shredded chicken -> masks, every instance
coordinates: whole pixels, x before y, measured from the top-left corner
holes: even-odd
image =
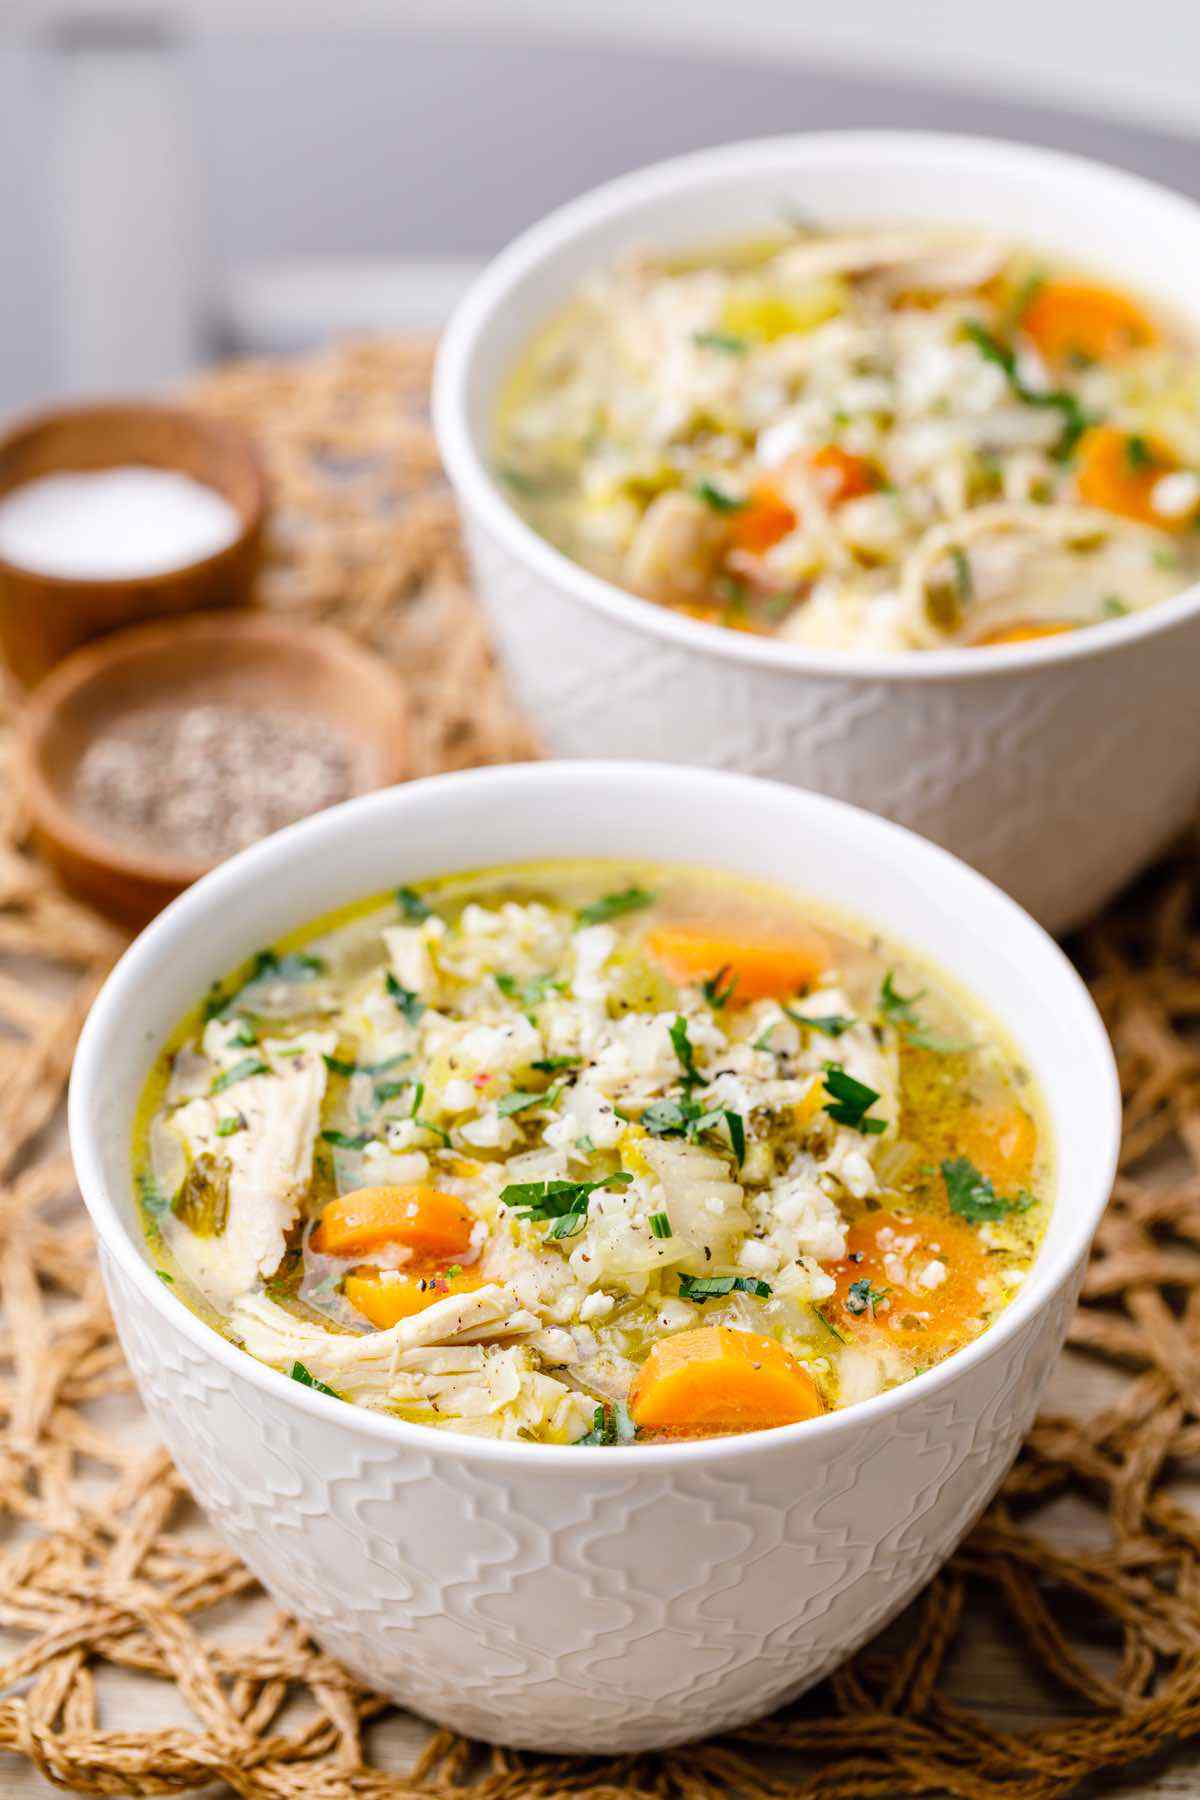
[[[166,1131],[178,1141],[190,1166],[205,1156],[228,1171],[228,1209],[224,1229],[215,1235],[197,1235],[168,1212],[162,1229],[173,1254],[201,1292],[217,1303],[227,1303],[276,1271],[284,1253],[286,1238],[311,1178],[313,1150],[327,1078],[323,1057],[337,1046],[334,1033],[307,1033],[288,1040],[266,1040],[247,1060],[264,1062],[267,1067],[209,1095],[189,1100],[166,1119]]]

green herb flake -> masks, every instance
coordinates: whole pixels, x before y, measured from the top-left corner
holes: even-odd
[[[224,1117],[217,1122],[216,1129],[216,1135],[220,1137],[227,1137],[247,1128],[247,1122],[244,1116],[239,1113]]]
[[[581,908],[578,913],[578,923],[582,926],[590,926],[607,922],[630,912],[643,909],[653,904],[657,895],[633,884],[623,890],[603,896]]]
[[[1156,466],[1156,460],[1145,438],[1137,434],[1127,435],[1124,441],[1124,448],[1126,460],[1131,470],[1138,472],[1148,471]]]
[[[174,1277],[166,1271],[158,1268],[155,1272],[158,1279],[169,1285],[174,1285]]]
[[[1030,389],[1019,376],[1014,352],[1002,343],[978,321],[967,321],[964,327],[965,333],[985,358],[1002,369],[1013,393],[1024,403],[1031,406],[1056,409],[1061,413],[1063,422],[1062,434],[1055,450],[1056,457],[1064,462],[1072,455],[1080,437],[1091,422],[1075,395],[1066,389],[1040,390]]]
[[[549,1074],[558,1073],[569,1069],[574,1071],[578,1066],[576,1059],[568,1055],[552,1056],[535,1060],[529,1066],[536,1071]]]
[[[408,1023],[415,1027],[426,1010],[425,1004],[414,991],[404,987],[389,969],[385,974],[385,984],[387,992]]]
[[[619,1402],[604,1402],[595,1407],[592,1430],[575,1442],[581,1446],[604,1446],[609,1447],[633,1442],[636,1436],[636,1428],[625,1406]]]
[[[1105,619],[1114,619],[1126,616],[1130,613],[1131,609],[1127,603],[1118,596],[1109,594],[1103,598],[1101,605],[1101,617]]]
[[[713,349],[732,355],[742,355],[749,349],[748,340],[737,335],[716,331],[697,331],[692,334],[692,340],[697,347]]]
[[[970,561],[965,551],[960,546],[953,546],[950,553],[955,572],[955,583],[960,598],[965,605],[974,598],[974,583]]]
[[[885,1288],[874,1288],[868,1279],[863,1278],[851,1284],[847,1292],[846,1311],[855,1316],[861,1316],[868,1313],[873,1314],[877,1305],[885,1299],[889,1290]]]
[[[983,1174],[969,1158],[961,1155],[941,1162],[941,1171],[951,1211],[973,1224],[998,1221],[1010,1213],[1026,1211],[1036,1203],[1034,1197],[1024,1190],[1011,1198],[998,1195],[990,1178]]]
[[[771,1297],[772,1290],[767,1283],[757,1278],[743,1276],[731,1277],[695,1277],[685,1274],[679,1274],[679,1296],[701,1305],[711,1299],[722,1297],[734,1292],[741,1292],[763,1299]]]
[[[940,1054],[960,1053],[973,1048],[969,1041],[951,1039],[926,1027],[915,1007],[924,996],[925,989],[905,997],[894,986],[894,971],[887,971],[881,988],[879,1006],[883,1017],[901,1031],[908,1040],[919,1047]]]
[[[271,1073],[269,1066],[260,1057],[248,1056],[241,1059],[214,1079],[210,1091],[214,1096],[243,1080],[256,1076]]]
[[[694,489],[695,496],[702,501],[712,510],[723,515],[729,515],[743,510],[746,504],[745,500],[727,494],[708,480],[701,480]]]
[[[501,993],[523,1009],[533,1008],[544,1002],[549,995],[561,992],[566,984],[548,973],[535,976],[523,981],[508,973],[497,973],[494,978]]]
[[[501,1190],[500,1199],[514,1214],[551,1225],[547,1236],[557,1239],[572,1237],[584,1229],[590,1196],[598,1190],[626,1187],[633,1181],[632,1174],[619,1171],[591,1181],[575,1183],[560,1179],[510,1184]]]
[[[669,1216],[664,1210],[650,1215],[649,1224],[652,1235],[657,1239],[667,1239],[673,1236],[673,1232]]]
[[[695,1064],[693,1047],[690,1041],[686,1019],[681,1015],[677,1015],[669,1029],[669,1036],[682,1070],[684,1082],[695,1084],[701,1083],[703,1079]]]
[[[535,1106],[548,1103],[548,1093],[516,1089],[500,1099],[497,1104],[497,1111],[500,1117],[510,1117],[523,1112]]]
[[[702,991],[705,998],[714,1010],[721,1010],[727,1005],[737,986],[737,976],[731,972],[730,965],[726,964],[719,968],[713,976],[704,980],[702,984]]]
[[[322,1141],[334,1147],[349,1151],[361,1151],[371,1142],[376,1141],[371,1133],[348,1134],[336,1129],[324,1129],[320,1134]]]
[[[803,1014],[784,1005],[783,1010],[788,1018],[798,1025],[811,1028],[836,1039],[841,1037],[858,1022],[856,1018],[846,1015],[832,1014],[817,1016]]]
[[[407,922],[417,924],[431,917],[431,909],[417,891],[409,886],[401,886],[396,890],[395,899],[402,916]]]
[[[848,1074],[840,1064],[833,1063],[826,1065],[824,1080],[825,1091],[832,1097],[823,1108],[834,1120],[866,1135],[882,1134],[887,1128],[886,1120],[866,1117],[870,1108],[881,1098],[877,1091]]]
[[[290,1378],[302,1385],[329,1397],[340,1399],[341,1397],[334,1389],[315,1377],[301,1361],[294,1361],[290,1373]]]

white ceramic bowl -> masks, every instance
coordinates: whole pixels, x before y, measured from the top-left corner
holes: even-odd
[[[122,1341],[147,1405],[201,1505],[270,1591],[358,1676],[437,1721],[487,1739],[525,1747],[611,1753],[668,1744],[738,1725],[808,1687],[895,1614],[947,1556],[1008,1469],[1063,1339],[1090,1239],[1111,1187],[1119,1129],[1119,1099],[1109,1043],[1084,987],[1052,941],[1004,895],[953,858],[897,827],[842,804],[776,784],[651,763],[539,764],[445,776],[365,797],[293,827],[230,861],[182,896],[127,951],[93,1008],[78,1049],[70,1097],[71,1142]],[[1028,1280],[992,1330],[953,1358],[898,1390],[818,1421],[715,1442],[596,1450],[501,1443],[435,1432],[324,1398],[257,1363],[206,1327],[155,1277],[144,1252],[130,1189],[130,1124],[157,1047],[196,996],[257,948],[330,908],[401,881],[500,862],[600,854],[704,863],[788,883],[820,900],[867,915],[885,934],[932,955],[1006,1024],[1048,1099],[1062,1172],[1046,1240]]]
[[[839,133],[750,142],[682,158],[610,184],[564,208],[519,238],[482,276],[452,320],[439,355],[433,406],[441,454],[457,494],[480,593],[518,697],[556,755],[644,755],[785,778],[881,812],[944,844],[1000,883],[1056,933],[1092,913],[1188,820],[1200,791],[1200,710],[1195,706],[1193,666],[1200,653],[1200,587],[1146,613],[1078,635],[983,651],[954,648],[899,657],[812,650],[705,625],[633,597],[571,562],[524,523],[490,473],[488,449],[497,390],[528,337],[585,276],[635,243],[694,244],[775,224],[789,207],[832,224],[905,220],[989,225],[1163,297],[1200,327],[1200,209],[1182,198],[1105,166],[1030,147],[932,134]]]

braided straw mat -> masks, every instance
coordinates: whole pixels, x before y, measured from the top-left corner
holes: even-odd
[[[20,1758],[69,1790],[95,1795],[204,1794],[271,1800],[469,1794],[469,1800],[586,1795],[592,1800],[701,1800],[721,1793],[834,1800],[953,1795],[969,1800],[1042,1800],[1079,1791],[1128,1791],[1135,1762],[1156,1793],[1200,1794],[1200,1763],[1181,1743],[1200,1730],[1200,1508],[1189,1508],[1186,1481],[1200,1454],[1200,1068],[1191,1030],[1200,1009],[1200,924],[1195,856],[1181,850],[1075,946],[1117,1045],[1127,1105],[1124,1161],[1051,1402],[999,1497],[948,1567],[888,1633],[797,1706],[720,1742],[635,1758],[589,1763],[491,1751],[427,1729],[356,1685],[266,1601],[245,1569],[212,1537],[139,1410],[112,1330],[62,1136],[62,1099],[78,1025],[120,942],[107,925],[60,893],[23,844],[23,822],[7,782],[0,803],[0,1503],[0,1793],[41,1789]],[[414,712],[413,774],[536,753],[493,672],[425,415],[430,350],[421,343],[346,346],[308,360],[220,369],[193,392],[198,403],[254,429],[269,456],[279,504],[262,602],[284,612],[333,620],[393,658],[409,678]]]

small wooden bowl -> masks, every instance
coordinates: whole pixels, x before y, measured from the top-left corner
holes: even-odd
[[[72,794],[77,767],[90,742],[124,715],[143,708],[219,700],[318,716],[341,732],[359,750],[356,793],[392,784],[406,774],[407,710],[403,687],[385,663],[334,628],[295,623],[258,613],[210,613],[199,617],[130,628],[73,653],[42,682],[27,702],[17,733],[17,764],[37,843],[67,886],[115,919],[138,928],[213,865],[131,847],[125,839],[111,838],[78,811]]]
[[[187,475],[219,492],[238,512],[243,526],[234,541],[212,555],[171,570],[141,576],[100,579],[48,576],[0,559],[0,647],[16,679],[28,687],[77,646],[123,626],[153,617],[246,603],[260,560],[268,491],[264,471],[252,441],[235,428],[174,406],[117,402],[46,411],[19,422],[0,441],[0,497],[32,479],[53,474],[87,472],[127,465],[149,466]]]

